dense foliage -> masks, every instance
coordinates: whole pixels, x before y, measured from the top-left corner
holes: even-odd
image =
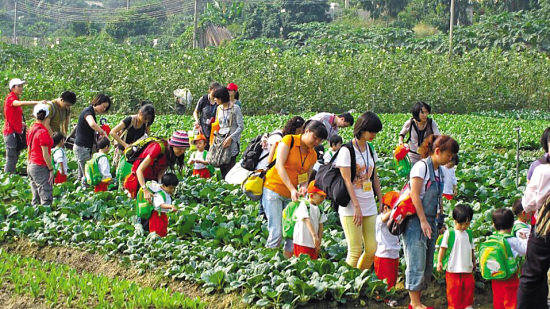
[[[101,253],[143,270],[159,270],[171,278],[188,280],[201,284],[207,292],[239,292],[244,302],[264,306],[293,307],[315,299],[326,299],[339,303],[385,295],[385,284],[377,280],[373,273],[350,268],[345,264],[346,244],[337,214],[327,209],[329,219],[325,227],[320,261],[312,261],[307,258],[285,260],[279,251],[264,248],[267,235],[266,223],[258,215],[258,204],[250,201],[242,195],[239,188],[216,180],[184,179],[176,193],[176,203],[180,208],[179,212],[170,214],[171,223],[167,237],[162,239],[138,234],[134,228],[132,203],[118,191],[93,194],[77,186],[78,182],[55,186],[55,201],[51,208],[30,206],[30,190],[27,177],[0,175],[0,242],[10,241],[17,237],[27,237],[40,246],[53,245],[64,245]],[[526,168],[540,153],[538,139],[547,124],[548,114],[522,113],[508,113],[495,116],[485,115],[433,115],[441,130],[459,140],[461,162],[458,167],[457,174],[459,186],[457,200],[445,205],[446,213],[450,212],[457,203],[469,203],[475,210],[472,226],[476,245],[492,232],[490,213],[496,208],[510,206],[524,189]],[[391,154],[397,140],[397,133],[409,115],[401,114],[380,115],[384,126],[374,142],[380,158],[377,169],[384,192],[399,189],[406,180],[395,174]],[[256,135],[281,127],[288,117],[271,115],[267,116],[246,117],[242,148],[246,147],[246,142]],[[191,128],[192,119],[188,116],[160,116],[155,119],[153,130],[157,136],[168,137],[174,129]],[[518,188],[515,183],[515,126],[522,129],[520,172],[521,180]],[[351,127],[340,132],[346,141],[351,137]],[[115,124],[122,116],[109,116],[109,122]],[[77,166],[70,151],[71,169]],[[23,170],[26,162],[21,162],[17,168]]]
[[[453,59],[427,51],[412,52],[401,48],[391,48],[390,37],[380,34],[371,37],[380,46],[374,49],[362,44],[334,44],[339,38],[320,40],[308,48],[279,46],[279,41],[234,41],[223,47],[191,50],[175,47],[168,51],[145,47],[124,46],[101,40],[67,40],[47,48],[27,48],[0,43],[0,83],[5,86],[10,78],[19,77],[29,81],[23,99],[52,99],[65,90],[75,91],[80,99],[79,106],[86,105],[96,93],[104,92],[112,96],[115,110],[119,112],[134,111],[140,100],[151,100],[162,113],[171,112],[175,106],[173,91],[178,88],[189,88],[196,100],[205,93],[211,80],[225,84],[232,82],[238,84],[245,113],[251,114],[279,112],[326,111],[340,112],[351,109],[363,110],[367,107],[378,112],[406,112],[415,101],[422,100],[429,102],[439,112],[461,113],[483,110],[532,109],[548,110],[550,58],[546,55],[529,52],[517,53],[503,53],[497,49],[480,52],[469,52]],[[2,86],[0,93],[5,96],[7,89]]]

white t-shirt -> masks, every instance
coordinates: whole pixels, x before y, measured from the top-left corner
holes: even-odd
[[[511,237],[506,239],[508,242],[511,248],[512,254],[513,252],[514,257],[517,257],[517,255],[525,256],[527,248],[527,239],[522,239],[515,237]]]
[[[323,160],[325,164],[329,163],[335,153],[332,149],[330,149],[326,151],[323,156]]]
[[[327,218],[325,214],[321,212],[318,206],[302,201],[299,206],[296,210],[295,214],[297,218],[296,224],[294,228],[293,239],[293,243],[302,246],[311,248],[315,248],[314,242],[313,238],[308,229],[305,223],[304,219],[309,218],[313,227],[315,234],[318,234],[320,224],[326,222]]]
[[[353,184],[358,201],[361,207],[362,215],[365,216],[377,215],[377,208],[374,196],[374,189],[373,184],[371,184],[372,190],[368,191],[363,191],[363,182],[370,181],[372,173],[374,172],[374,164],[378,159],[376,152],[373,150],[374,159],[371,155],[368,144],[366,150],[367,151],[361,153],[356,147],[354,142],[355,157],[356,159],[356,177]],[[338,156],[335,161],[335,167],[351,167],[351,157],[348,148],[342,147],[339,152]],[[342,216],[354,216],[354,208],[353,203],[351,200],[347,207],[339,207],[339,214]]]
[[[413,178],[423,178],[424,180],[423,185],[421,189],[420,198],[422,200],[425,194],[427,181],[428,182],[430,179],[430,174],[428,169],[427,168],[428,165],[425,158],[422,160],[417,162],[412,168],[410,173],[410,177],[411,183]],[[434,173],[435,177],[439,177],[439,171],[438,169],[434,169]]]
[[[457,181],[455,173],[455,168],[457,167],[454,167],[450,169],[445,166],[441,166],[443,175],[444,183],[443,195],[444,194],[454,195],[454,186],[457,185]]]
[[[195,160],[199,160],[204,161],[205,159],[204,153],[197,150],[192,153],[189,161]],[[194,170],[198,170],[207,168],[207,165],[200,163],[194,163],[193,168]]]
[[[108,159],[107,156],[103,156],[99,158],[98,163],[98,167],[103,178],[104,179],[108,178],[112,178],[110,171],[110,164]]]
[[[449,249],[448,247],[449,234],[449,230],[445,230],[441,244],[441,248],[448,248],[447,250],[451,250],[448,263],[447,271],[451,273],[471,273],[473,269],[472,253],[474,249],[473,238],[471,242],[470,240],[467,231],[463,230],[454,230],[455,238],[453,248]]]
[[[530,234],[531,230],[529,225],[518,220],[517,219],[514,223],[514,228],[517,224],[518,225],[521,227],[520,229],[516,231],[515,237],[522,239],[521,235],[524,235],[527,240],[529,239]]]
[[[276,130],[271,133],[267,139],[266,146],[263,150],[260,156],[260,158],[264,158],[263,159],[259,161],[256,167],[256,169],[261,169],[265,170],[268,166],[268,162],[267,162],[271,148],[275,146],[276,144],[282,140],[282,131],[280,130]]]
[[[154,205],[156,211],[160,211],[164,213],[166,213],[170,211],[169,209],[165,209],[161,208],[161,204],[166,204],[171,205],[171,196],[163,190],[161,189],[155,193],[153,199],[153,207]],[[166,197],[166,201],[160,192],[163,191]]]
[[[379,214],[376,219],[376,234],[377,248],[375,256],[384,258],[397,259],[399,258],[399,251],[401,247],[399,241],[399,237],[391,234],[387,226],[386,222],[382,221],[383,214]]]
[[[68,166],[67,159],[64,148],[56,148],[52,151],[53,159],[59,171],[63,174],[67,175],[68,173]]]

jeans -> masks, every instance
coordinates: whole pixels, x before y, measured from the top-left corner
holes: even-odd
[[[282,239],[282,211],[291,200],[282,196],[275,192],[269,189],[264,187],[262,197],[262,201],[268,222],[268,228],[269,234],[266,245],[267,248],[277,248],[280,246]],[[292,247],[288,248],[289,244],[288,240],[285,244],[285,250],[289,252],[293,252]]]
[[[429,221],[432,231],[431,239],[427,238],[422,231],[418,216],[414,215],[410,217],[406,227],[402,235],[402,241],[407,268],[405,273],[406,277],[405,288],[411,291],[421,291],[426,289],[431,280],[433,268],[433,259],[438,232],[434,221]]]
[[[356,226],[353,222],[354,216],[340,216],[341,222],[348,245],[348,251],[346,261],[350,266],[363,270],[368,269],[372,266],[377,248],[376,235],[376,215],[363,217],[363,222],[360,226]]]
[[[53,201],[53,187],[49,180],[50,176],[50,172],[47,166],[38,165],[31,163],[28,164],[27,170],[30,180],[32,196],[32,205],[51,205]]]
[[[82,183],[86,183],[84,178],[85,174],[84,170],[86,162],[91,159],[91,149],[85,147],[79,146],[75,144],[73,147],[73,150],[77,160],[78,166],[78,180],[82,182]]]
[[[8,135],[4,135],[4,141],[6,152],[6,161],[4,169],[4,173],[14,174],[16,170],[16,166],[20,153],[17,149],[17,139],[14,133]]]
[[[547,309],[548,286],[547,273],[550,267],[550,240],[548,236],[544,237],[536,234],[535,227],[533,227],[528,241],[527,252],[523,266],[519,284],[517,299],[517,309]]]

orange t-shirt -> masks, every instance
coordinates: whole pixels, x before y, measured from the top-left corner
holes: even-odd
[[[294,187],[298,187],[298,176],[303,173],[307,174],[310,168],[314,165],[317,160],[317,155],[314,149],[310,148],[306,155],[300,153],[301,135],[287,135],[279,142],[285,144],[290,148],[291,139],[294,139],[294,145],[290,150],[284,166],[290,180]],[[275,166],[267,172],[264,186],[284,197],[289,198],[291,197],[289,190],[283,182]],[[277,157],[275,153],[275,159]]]

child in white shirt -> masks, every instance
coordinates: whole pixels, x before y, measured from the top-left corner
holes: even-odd
[[[456,206],[452,213],[455,225],[454,230],[448,230],[444,233],[440,248],[438,257],[437,270],[442,271],[444,266],[443,261],[446,254],[448,253],[448,263],[445,277],[447,288],[447,292],[448,308],[455,309],[472,308],[475,285],[473,273],[475,262],[475,257],[474,252],[475,248],[473,243],[472,232],[468,230],[471,221],[473,217],[473,212],[472,207],[462,204]]]
[[[206,179],[212,176],[208,167],[208,162],[206,161],[206,157],[208,152],[205,150],[206,144],[206,137],[202,134],[198,134],[192,143],[196,146],[196,150],[192,153],[188,163],[193,165],[193,171],[192,175],[196,175],[200,177]]]
[[[154,190],[153,203],[154,209],[149,220],[149,229],[150,233],[155,232],[158,236],[163,237],[167,236],[168,219],[167,212],[171,211],[175,212],[177,209],[172,203],[171,197],[174,193],[179,182],[179,181],[176,175],[172,173],[167,173],[161,177],[161,185],[160,185],[154,183],[148,187],[150,190]]]
[[[335,154],[336,154],[341,147],[343,143],[343,139],[339,135],[335,135],[330,138],[329,142],[329,146],[330,146],[329,150],[324,153],[323,159],[325,164],[329,163],[334,155]]]
[[[107,191],[109,185],[112,179],[110,171],[110,164],[107,155],[110,149],[110,141],[106,136],[98,140],[97,146],[100,151],[94,155],[93,160],[98,160],[97,162],[98,168],[102,176],[102,181],[94,187],[94,192],[102,192]],[[97,156],[98,158],[94,157]]]
[[[387,226],[387,223],[391,213],[391,207],[387,205],[383,205],[383,212],[376,217],[376,235],[377,249],[375,254],[374,263],[375,273],[380,280],[386,279],[388,290],[395,286],[397,278],[399,266],[399,252],[401,248],[399,241],[399,237],[391,234]]]
[[[522,239],[528,239],[530,235],[531,229],[530,221],[533,213],[529,212],[525,212],[522,204],[522,200],[518,199],[512,206],[512,210],[517,219],[514,223],[512,233],[515,237]]]
[[[57,184],[64,183],[67,179],[68,172],[68,168],[67,159],[64,147],[65,140],[65,136],[59,132],[55,132],[52,137],[55,147],[52,151],[52,158],[54,169],[54,183]]]
[[[443,195],[448,201],[452,200],[457,193],[457,181],[455,173],[457,164],[459,163],[459,158],[457,154],[455,154],[450,162],[443,166],[442,167],[443,176],[444,184]]]
[[[324,201],[326,194],[315,186],[315,181],[311,181],[307,190],[309,199],[307,202],[302,201],[295,213],[297,219],[293,234],[294,254],[297,258],[302,254],[307,254],[313,259],[317,259],[320,248],[323,231],[323,224],[327,219],[326,215],[322,213],[318,206]]]

